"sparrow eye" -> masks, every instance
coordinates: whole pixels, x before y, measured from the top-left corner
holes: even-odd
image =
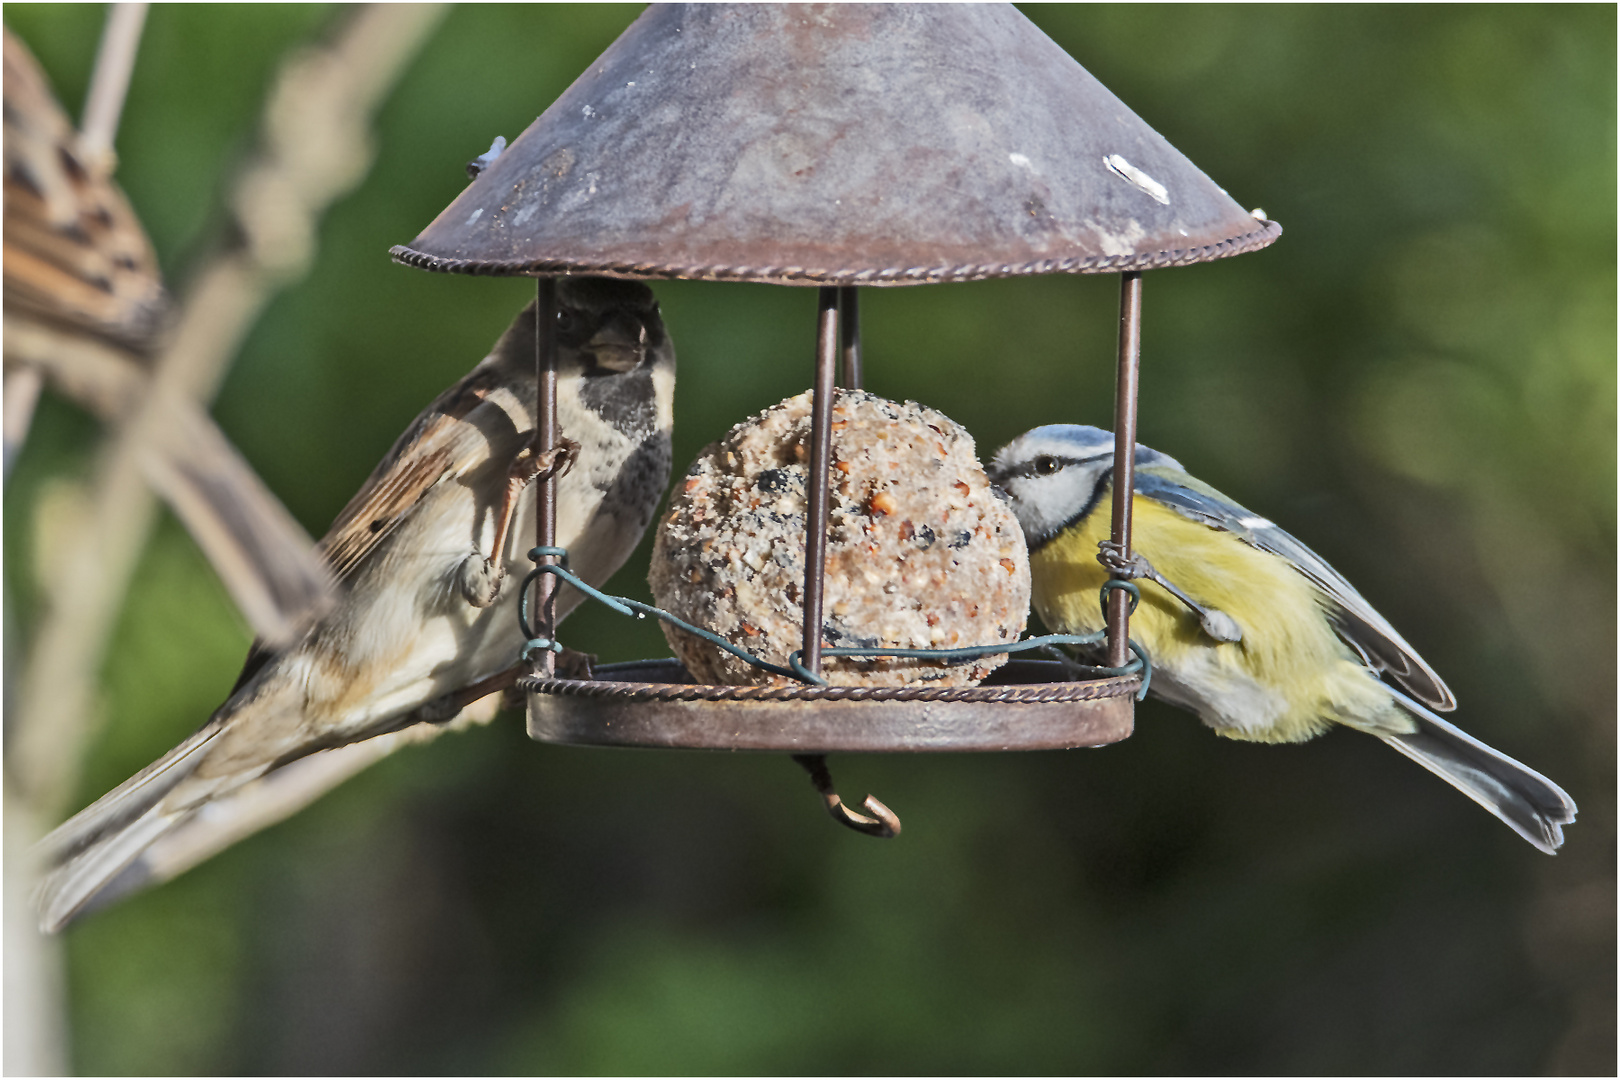
[[[1037,475],[1051,475],[1058,471],[1059,463],[1054,457],[1042,455],[1034,460],[1034,470]]]
[[[572,311],[561,309],[557,311],[556,327],[559,333],[568,333],[574,330],[579,321],[577,315]]]

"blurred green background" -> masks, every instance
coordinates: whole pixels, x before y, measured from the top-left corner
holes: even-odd
[[[1062,754],[835,758],[841,791],[877,793],[905,819],[904,837],[880,844],[833,827],[787,758],[563,749],[528,742],[519,715],[394,756],[292,820],[67,933],[73,1067],[84,1073],[1613,1073],[1615,1066],[1615,9],[1611,7],[1035,7],[1027,15],[1246,206],[1262,206],[1287,232],[1265,253],[1146,276],[1141,437],[1305,540],[1352,579],[1454,687],[1465,728],[1567,786],[1582,810],[1559,857],[1545,858],[1455,792],[1370,739],[1339,733],[1296,748],[1219,741],[1188,716],[1150,702],[1124,744]],[[464,162],[530,123],[637,14],[634,6],[477,6],[453,9],[381,113],[375,169],[323,222],[318,264],[261,319],[217,400],[218,420],[313,535],[319,535],[408,420],[479,357],[533,292],[530,282],[428,275],[387,260],[462,189]],[[938,407],[973,431],[983,456],[1035,423],[1110,423],[1116,279],[1063,277],[864,292],[869,388]],[[253,142],[261,96],[285,49],[321,34],[333,7],[155,6],[119,135],[120,177],[177,287],[216,235],[222,187]],[[104,677],[103,726],[80,793],[86,803],[194,729],[231,687],[249,634],[181,529],[167,520],[145,555]],[[809,384],[814,290],[673,282],[657,287],[681,356],[676,468],[733,422]],[[59,399],[47,399],[5,494],[5,586],[16,649],[36,622],[40,497],[90,465],[99,427]],[[6,5],[3,18],[33,49],[77,116],[104,14],[100,6]],[[564,625],[564,641],[612,660],[666,654],[659,632],[586,609]],[[645,546],[609,588],[645,597]]]

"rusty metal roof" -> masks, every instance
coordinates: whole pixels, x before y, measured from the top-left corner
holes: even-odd
[[[627,277],[721,279],[791,284],[904,284],[1058,272],[1116,272],[1206,261],[1267,246],[1281,227],[1250,215],[1011,5],[893,5],[654,4],[543,114],[411,243],[391,249],[396,261],[426,269],[475,274],[603,274]]]

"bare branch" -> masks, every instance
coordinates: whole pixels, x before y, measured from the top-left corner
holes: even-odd
[[[107,20],[100,43],[81,125],[80,148],[85,157],[106,176],[112,174],[114,161],[113,147],[148,7],[148,3],[114,3],[109,5]]]
[[[172,435],[177,402],[209,399],[244,337],[275,291],[304,271],[313,255],[316,221],[330,203],[361,180],[372,160],[369,119],[399,72],[444,12],[442,5],[378,5],[355,10],[330,44],[300,52],[284,62],[268,99],[261,150],[236,183],[230,201],[243,243],[216,256],[192,282],[168,347],[159,358],[143,400],[104,453],[92,485],[92,520],[62,564],[74,570],[50,585],[50,609],[25,674],[19,722],[12,734],[11,780],[26,783],[30,797],[49,814],[60,810],[73,788],[90,725],[90,708],[112,628],[154,517],[154,505],[141,482],[141,462]]]

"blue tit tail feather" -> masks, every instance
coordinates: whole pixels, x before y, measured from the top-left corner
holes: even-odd
[[[1417,731],[1403,734],[1378,734],[1386,743],[1443,779],[1492,813],[1540,850],[1552,855],[1563,842],[1562,826],[1574,822],[1577,808],[1570,796],[1548,778],[1470,736],[1404,694],[1391,691],[1395,701],[1417,721]]]

